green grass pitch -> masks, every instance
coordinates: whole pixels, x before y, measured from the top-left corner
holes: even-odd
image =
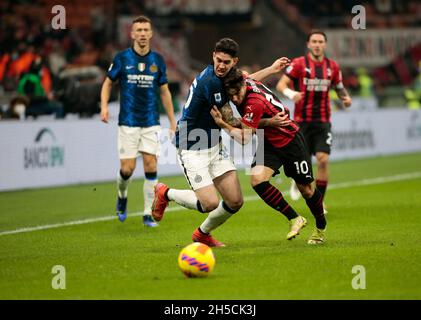
[[[258,199],[248,183],[248,177],[240,173],[241,182],[246,199],[244,207],[224,225],[214,232],[214,236],[228,245],[224,248],[215,248],[216,263],[214,271],[207,279],[186,279],[177,267],[177,257],[181,248],[191,242],[191,234],[206,216],[196,212],[181,209],[168,212],[158,228],[150,229],[143,226],[138,215],[130,215],[124,224],[113,217],[116,197],[115,182],[107,183],[0,193],[0,299],[258,299],[421,299],[421,154],[412,154],[331,163],[331,178],[326,200],[328,207],[327,244],[316,247],[307,245],[307,240],[314,226],[314,220],[302,199],[291,203],[310,222],[298,237],[290,242],[284,239],[289,228],[286,219]],[[136,180],[131,183],[129,191],[129,213],[139,212],[142,207],[142,181]],[[52,267],[60,264],[66,269],[66,290],[52,289]],[[356,264],[365,267],[366,288],[353,290],[352,283],[354,276],[352,269]],[[174,188],[187,188],[184,177],[169,177],[160,179]],[[281,180],[273,179],[283,192],[288,190],[289,184],[282,173]],[[59,224],[52,228],[22,232],[23,228]],[[90,223],[69,225],[68,222],[92,219]],[[21,230],[16,233],[7,233],[13,230]]]

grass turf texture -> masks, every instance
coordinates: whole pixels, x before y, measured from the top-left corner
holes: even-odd
[[[205,216],[194,211],[182,210],[169,212],[157,228],[151,229],[144,227],[139,216],[129,216],[125,223],[120,223],[117,219],[72,226],[0,236],[0,299],[421,299],[421,254],[421,178],[407,180],[360,186],[333,189],[327,190],[328,217],[327,244],[317,247],[306,245],[315,221],[302,199],[296,202],[289,201],[310,223],[293,241],[284,240],[288,229],[287,220],[260,200],[247,201],[241,211],[213,234],[216,238],[226,243],[227,247],[214,249],[216,260],[215,271],[206,279],[186,279],[177,267],[177,257],[182,247],[190,243],[193,230],[202,222]],[[0,193],[0,232],[27,227],[113,215],[116,197],[115,182],[108,183]],[[331,184],[340,183],[421,171],[421,154],[404,155],[331,163]],[[129,190],[129,212],[138,212],[142,207],[142,181],[131,182]],[[66,269],[66,290],[53,290],[50,284],[54,276],[51,272],[53,265],[63,265]],[[351,271],[354,265],[364,265],[366,272],[366,290],[354,290],[351,285],[354,275]],[[168,177],[160,180],[178,188],[187,188],[184,177]],[[248,183],[248,177],[240,173],[244,196],[255,196]],[[288,190],[290,184],[281,174],[280,190]]]

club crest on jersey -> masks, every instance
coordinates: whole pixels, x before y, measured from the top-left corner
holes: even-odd
[[[332,73],[330,68],[327,68],[327,76],[330,77],[331,77],[331,73]]]
[[[144,63],[139,63],[138,65],[138,69],[141,73],[142,72],[145,70],[146,67],[146,64]]]
[[[216,102],[219,103],[222,101],[221,93],[215,93],[214,96]]]
[[[156,73],[158,70],[158,68],[156,64],[154,62],[150,67],[149,69],[151,73]]]

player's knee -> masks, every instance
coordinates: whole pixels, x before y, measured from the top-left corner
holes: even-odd
[[[128,166],[123,166],[120,170],[121,173],[126,177],[131,177],[134,171],[134,167]]]
[[[203,212],[208,212],[212,211],[218,207],[219,203],[219,201],[217,199],[215,200],[201,201],[201,205]]]
[[[308,199],[312,197],[314,192],[314,190],[311,184],[307,184],[301,185],[303,184],[297,184],[297,186],[299,190],[303,197],[303,198]]]
[[[319,168],[327,168],[328,164],[329,158],[328,154],[322,154],[317,156],[317,163]]]
[[[236,199],[232,199],[229,201],[225,201],[226,203],[229,208],[235,211],[237,211],[243,206],[244,202],[243,197],[240,197]]]
[[[264,178],[264,177],[256,175],[252,175],[251,178],[250,182],[252,187],[254,188],[256,186],[265,181],[266,181],[268,180]]]

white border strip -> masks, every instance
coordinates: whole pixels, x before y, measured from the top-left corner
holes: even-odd
[[[410,173],[402,174],[391,176],[387,176],[348,182],[338,183],[329,185],[329,190],[347,188],[357,186],[362,186],[394,182],[421,178],[421,172],[414,172]],[[79,220],[62,223],[53,224],[22,228],[0,232],[0,236],[7,235],[24,233],[37,231],[70,226],[86,224],[117,219],[116,215],[115,215]],[[261,199],[256,195],[243,197],[245,201],[254,201]],[[168,208],[165,212],[185,210],[182,206],[178,206],[176,207]],[[142,212],[136,212],[134,213],[128,214],[128,216],[140,216]],[[288,195],[290,191],[283,191],[283,195]]]

